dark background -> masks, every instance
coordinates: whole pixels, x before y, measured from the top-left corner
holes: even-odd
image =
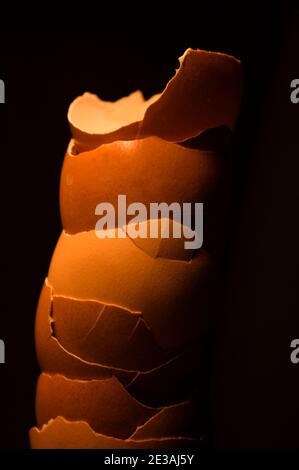
[[[244,79],[243,103],[233,145],[233,195],[226,252],[222,262],[222,274],[227,296],[219,315],[212,356],[210,400],[211,410],[211,445],[217,447],[299,447],[299,366],[290,362],[290,341],[299,337],[299,225],[298,218],[299,196],[299,144],[298,140],[299,106],[290,102],[290,81],[299,77],[297,14],[286,7],[280,10],[272,6],[265,15],[260,11],[247,11],[244,5],[244,12],[237,16],[215,9],[213,13],[184,12],[180,15],[133,18],[124,20],[106,15],[63,17],[46,16],[30,17],[17,10],[15,16],[1,18],[0,43],[0,76],[6,84],[6,104],[0,106],[1,130],[1,248],[2,266],[0,334],[6,345],[6,365],[0,365],[0,448],[22,448],[28,446],[28,429],[35,423],[34,412],[35,383],[39,372],[34,349],[34,319],[37,300],[61,228],[58,201],[59,177],[65,150],[70,137],[66,116],[69,103],[79,94],[89,90],[110,101],[141,88],[147,97],[162,90],[178,65],[177,59],[187,47],[227,52],[242,59]]]

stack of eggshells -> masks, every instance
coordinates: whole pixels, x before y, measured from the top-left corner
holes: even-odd
[[[223,151],[236,120],[240,98],[240,62],[228,55],[188,49],[180,59],[180,66],[162,94],[145,101],[139,91],[114,103],[102,101],[92,94],[86,93],[71,104],[68,117],[73,137],[66,153],[61,177],[60,202],[63,230],[56,247],[38,305],[36,323],[36,348],[42,372],[38,380],[36,399],[37,426],[30,430],[31,448],[180,448],[197,446],[202,437],[200,424],[202,409],[197,399],[201,342],[212,314],[217,294],[217,256],[223,239],[222,230],[228,183],[228,164]],[[98,238],[95,231],[96,220],[95,207],[104,200],[116,207],[119,194],[126,195],[128,204],[138,201],[149,207],[151,202],[204,203],[204,245],[198,250],[185,249],[184,241],[173,237],[167,238],[133,238],[127,234],[127,226],[118,227],[123,236]]]

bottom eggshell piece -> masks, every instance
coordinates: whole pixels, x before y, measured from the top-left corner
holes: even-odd
[[[40,429],[35,427],[30,430],[30,443],[32,449],[135,449],[176,448],[180,449],[187,448],[194,448],[199,445],[199,440],[184,438],[170,438],[137,440],[131,439],[123,440],[95,433],[87,423],[82,421],[72,422],[68,421],[61,417],[57,417],[49,422]]]

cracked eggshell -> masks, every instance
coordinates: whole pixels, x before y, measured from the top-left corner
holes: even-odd
[[[200,433],[198,433],[201,414],[198,403],[190,401],[163,408],[142,425],[137,428],[130,438],[133,439],[147,439],[171,437],[200,437]]]
[[[52,289],[47,281],[41,292],[37,313],[36,324],[36,347],[39,363],[43,372],[50,374],[60,374],[66,377],[80,380],[89,379],[105,379],[114,376],[127,388],[129,393],[140,402],[148,406],[158,407],[173,404],[190,398],[190,390],[197,384],[200,373],[200,361],[201,353],[198,344],[186,349],[163,364],[146,372],[139,372],[109,367],[87,361],[72,353],[62,346],[54,335],[52,328],[53,320],[51,316]]]
[[[150,370],[164,363],[170,358],[171,354],[161,349],[155,341],[151,332],[145,323],[140,313],[131,311],[115,305],[108,305],[94,300],[81,300],[58,296],[53,294],[53,327],[55,331],[55,336],[61,345],[67,350],[84,360],[122,369],[142,371]]]
[[[175,357],[171,359],[166,363],[150,371],[138,373],[126,387],[129,393],[135,398],[148,406],[157,407],[162,407],[176,404],[180,402],[190,400],[194,393],[200,386],[204,377],[202,365],[202,348],[198,342],[188,346]]]
[[[49,277],[41,293],[36,320],[36,344],[41,369],[56,375],[42,374],[38,382],[36,409],[40,428],[30,429],[31,448],[102,448],[111,449],[195,447],[200,441],[180,436],[193,434],[190,424],[198,415],[193,403],[177,403],[192,397],[200,382],[199,346],[196,342],[206,327],[206,314],[213,309],[214,294],[217,284],[213,263],[205,250],[201,249],[198,253],[187,252],[174,240],[97,239],[94,230],[96,221],[95,208],[99,202],[109,202],[117,207],[117,194],[127,194],[127,204],[138,201],[149,207],[150,202],[205,202],[206,247],[220,244],[219,225],[226,193],[226,178],[227,164],[216,150],[222,150],[236,119],[240,98],[240,63],[232,56],[188,49],[180,60],[180,68],[162,93],[145,102],[139,91],[114,103],[105,103],[89,93],[77,98],[70,106],[68,117],[74,138],[68,149],[63,168],[60,191],[61,210],[64,229],[57,246],[50,266]],[[169,359],[161,349],[170,349],[178,354]],[[157,349],[150,332],[158,344]]]
[[[50,373],[55,373],[79,379],[102,379],[114,376],[118,378],[123,384],[128,384],[136,375],[135,371],[124,370],[110,367],[99,364],[86,361],[65,349],[58,341],[53,330],[52,307],[52,288],[46,280],[41,292],[36,315],[35,332],[36,349],[39,362],[42,371]]]
[[[222,126],[234,127],[240,103],[241,91],[241,73],[240,62],[233,57],[225,54],[198,50],[187,49],[180,59],[180,66],[175,75],[169,82],[161,95],[154,96],[145,103],[139,91],[114,103],[105,103],[94,95],[86,94],[74,100],[69,109],[68,118],[73,136],[79,151],[95,148],[102,144],[118,140],[131,140],[151,136],[156,136],[171,142],[180,142],[199,135],[206,130]]]
[[[127,141],[117,141],[80,154],[75,156],[71,154],[72,142],[67,151],[62,170],[60,185],[60,204],[63,227],[66,232],[73,233],[94,229],[99,216],[95,215],[95,208],[99,203],[104,201],[113,204],[114,208],[118,208],[118,195],[126,195],[127,208],[132,202],[141,201],[146,207],[149,218],[150,204],[154,202],[171,204],[173,202],[206,203],[204,207],[206,224],[209,218],[209,199],[211,195],[217,188],[221,188],[222,182],[225,177],[225,161],[221,155],[208,151],[200,151],[169,143],[154,137],[141,140]],[[127,222],[133,217],[127,216]]]
[[[184,438],[168,438],[158,439],[136,440],[131,439],[123,440],[95,433],[87,423],[82,421],[74,422],[67,421],[62,416],[50,421],[40,429],[35,427],[30,430],[30,443],[32,449],[159,449],[157,448],[166,449],[170,448],[177,449],[194,448],[199,444],[199,440]]]
[[[207,315],[213,301],[216,282],[214,266],[208,254],[202,249],[190,262],[157,258],[153,258],[137,247],[130,238],[109,238],[99,239],[93,230],[69,236],[63,232],[56,247],[49,270],[49,281],[56,295],[81,299],[93,299],[104,303],[117,305],[130,310],[141,312],[146,323],[160,347],[166,349],[179,347],[197,338],[206,327]]]
[[[227,126],[232,129],[234,128],[240,104],[241,94],[241,70],[240,63],[236,58],[226,54],[197,50],[187,49],[180,59],[180,67],[159,98],[149,106],[144,116],[141,134],[146,135],[157,135],[166,140],[174,142],[183,141],[199,135],[205,130],[222,126]]]
[[[108,379],[98,380],[90,380],[84,381],[80,380],[68,379],[60,375],[49,375],[44,373],[40,375],[37,385],[36,400],[36,410],[37,422],[40,427],[45,424],[51,419],[61,416],[70,421],[86,421],[95,432],[109,436],[125,439],[135,432],[137,427],[142,425],[160,410],[145,406],[132,397],[114,377]]]
[[[194,238],[194,234],[190,228],[170,219],[161,218],[156,220],[146,220],[139,223],[139,227],[140,231],[144,230],[148,237],[131,238],[128,228],[130,224],[124,227],[124,229],[134,244],[143,251],[154,258],[161,258],[186,261],[190,261],[194,254],[198,250],[190,249],[185,249],[185,242]],[[152,238],[149,236],[150,232],[150,228],[153,223],[157,226],[158,238]],[[179,237],[174,237],[176,231],[182,235]]]

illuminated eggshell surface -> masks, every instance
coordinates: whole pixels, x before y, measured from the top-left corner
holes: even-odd
[[[229,161],[226,154],[227,143],[235,124],[240,103],[241,85],[239,60],[225,54],[188,49],[180,59],[180,66],[162,93],[145,100],[139,91],[110,104],[89,93],[76,98],[70,106],[68,116],[72,137],[65,156],[60,183],[60,205],[63,228],[52,258],[47,278],[41,292],[37,310],[35,331],[36,347],[41,373],[37,384],[36,401],[37,426],[30,430],[31,448],[104,448],[108,449],[169,448],[186,448],[200,445],[202,413],[197,399],[202,373],[202,344],[215,309],[218,293],[217,255],[223,242],[223,221],[229,193]],[[183,220],[178,221],[171,213],[156,219],[159,229],[157,237],[135,238],[132,234],[132,214],[124,220],[116,218],[116,229],[96,229],[97,219],[96,208],[99,203],[108,203],[117,208],[120,195],[125,196],[127,206],[136,202],[143,203],[146,215],[138,226],[149,231],[154,219],[150,213],[152,203],[204,204],[204,245],[187,250],[185,242],[190,239]],[[164,222],[169,223],[170,235],[165,239]],[[178,239],[174,234],[176,228],[185,235]]]

